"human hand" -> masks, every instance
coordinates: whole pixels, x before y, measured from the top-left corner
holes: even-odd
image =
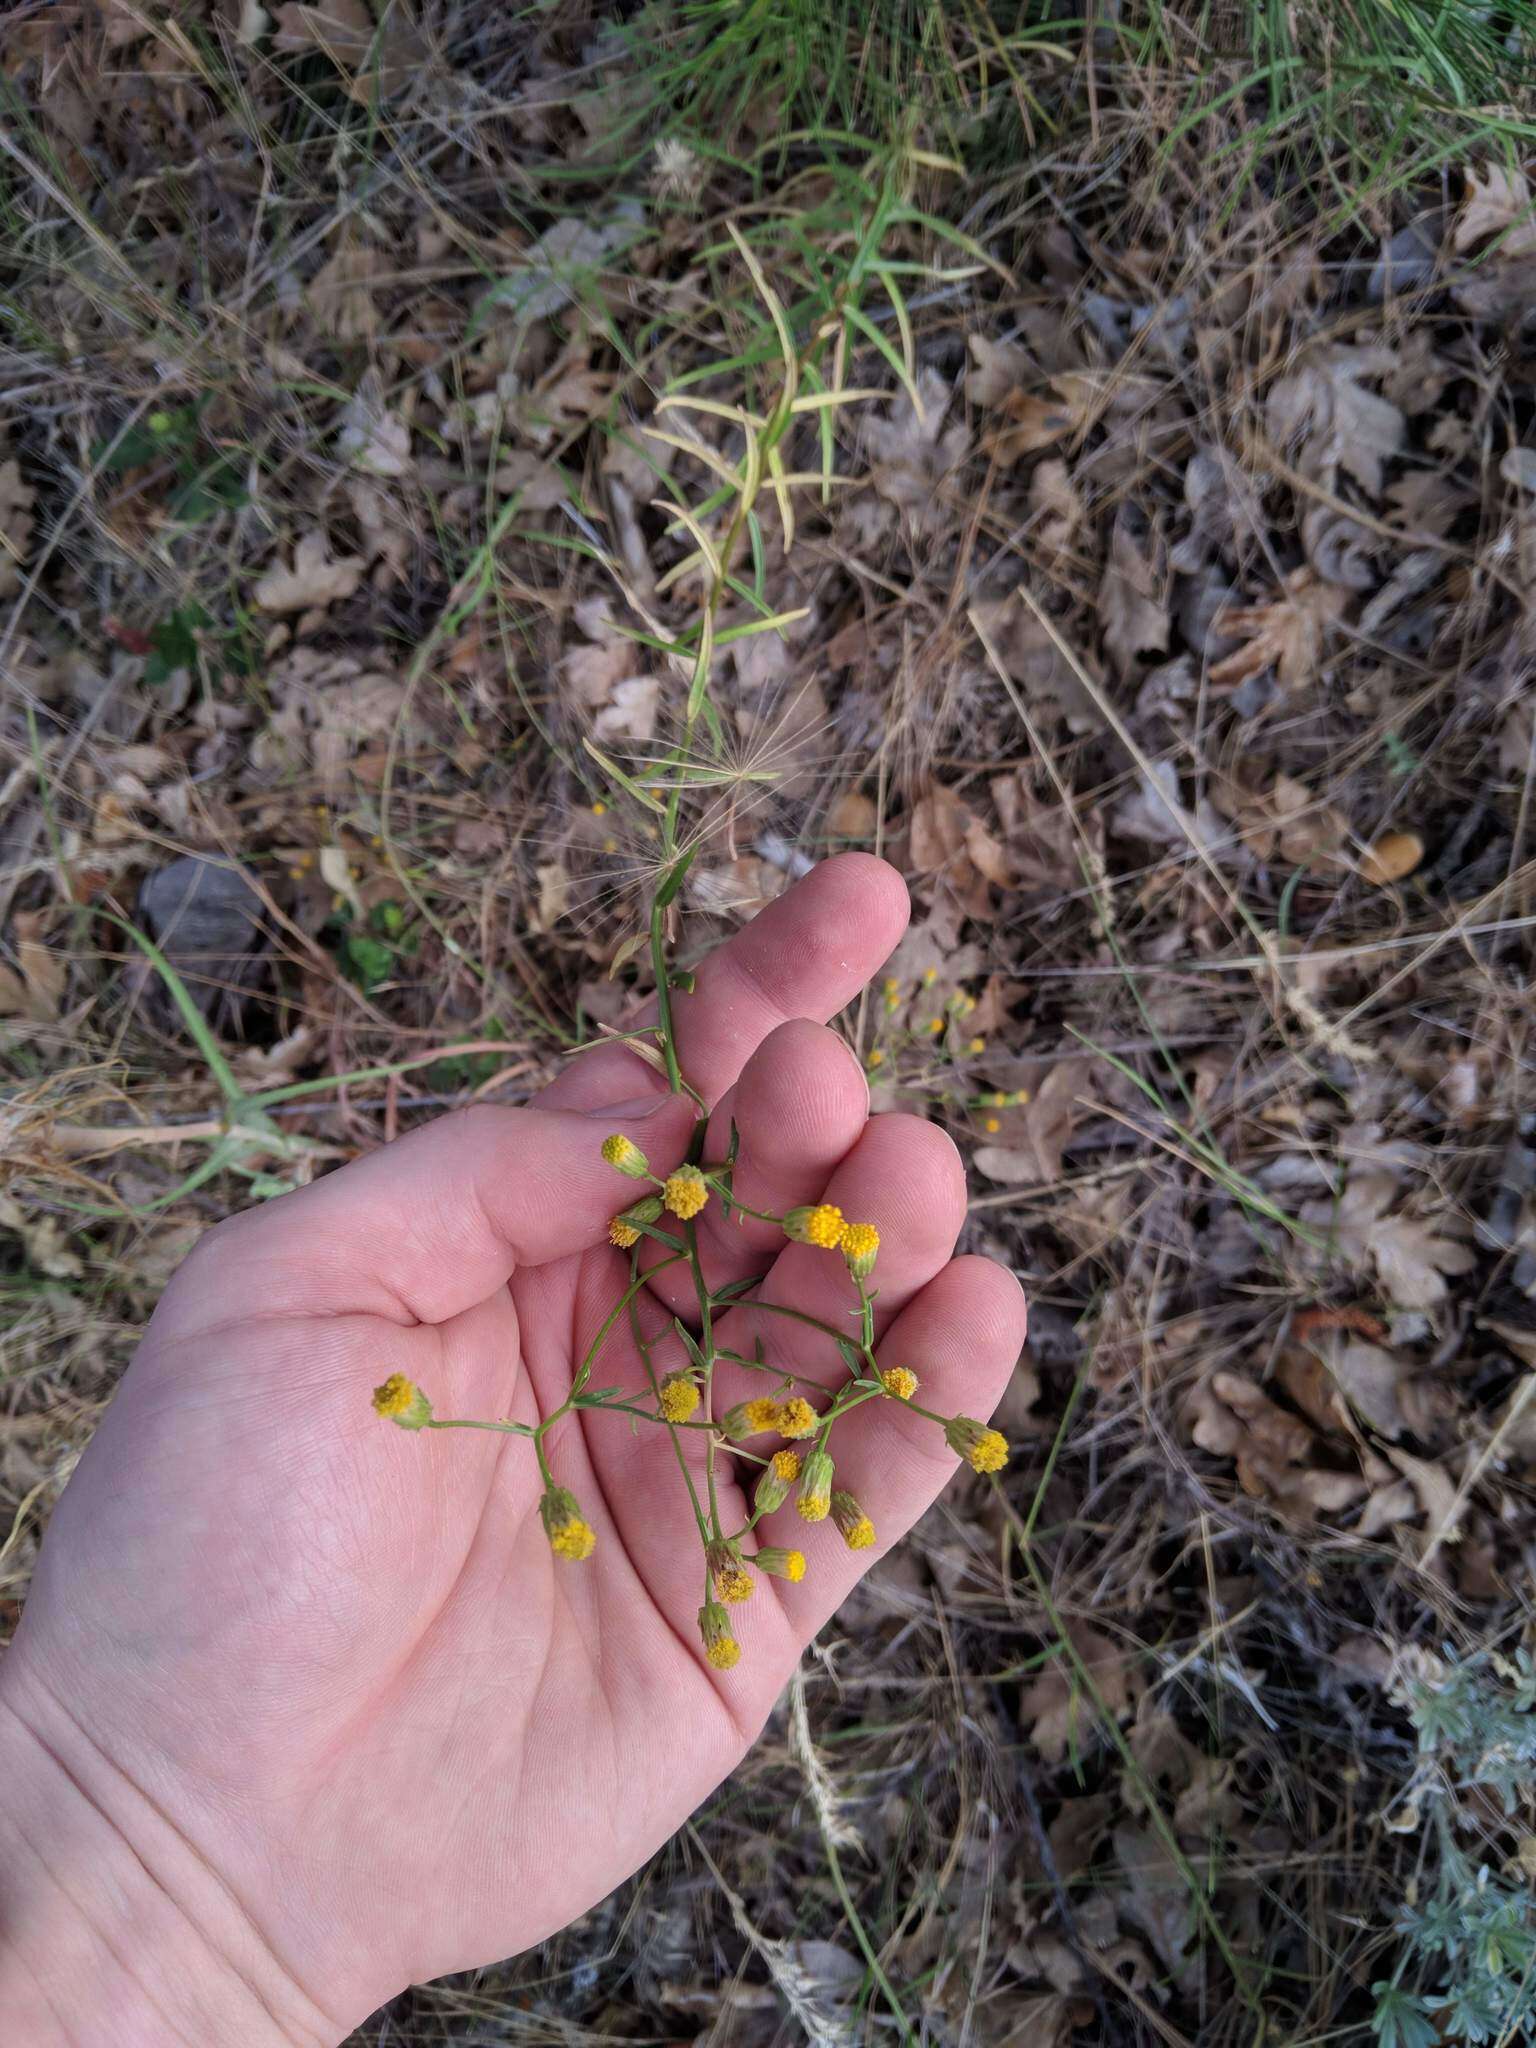
[[[549,1462],[596,1530],[596,1556],[579,1565],[553,1557],[538,1515],[540,1484],[527,1441],[499,1434],[401,1434],[370,1413],[369,1389],[395,1371],[430,1390],[440,1414],[536,1421],[564,1403],[574,1370],[628,1277],[606,1225],[632,1192],[598,1154],[609,1129],[631,1134],[663,1172],[682,1157],[695,1111],[626,1047],[584,1054],[530,1108],[463,1111],[207,1234],[176,1277],[51,1523],[19,1636],[0,1671],[0,1765],[25,1792],[0,1824],[0,1913],[41,2042],[97,2039],[79,2019],[82,1975],[113,1985],[114,2042],[333,2042],[405,1984],[506,1956],[564,1926],[634,1870],[746,1753],[805,1646],[865,1568],[918,1519],[956,1468],[940,1434],[889,1399],[863,1406],[839,1424],[838,1473],[876,1522],[877,1547],[853,1555],[826,1531],[800,1584],[764,1579],[735,1617],[744,1655],[733,1670],[711,1668],[698,1637],[699,1540],[662,1431],[573,1411],[548,1434]],[[988,1415],[1015,1364],[1026,1321],[1017,1282],[991,1261],[951,1257],[964,1212],[964,1172],[947,1136],[914,1117],[869,1117],[866,1084],[849,1051],[825,1026],[890,954],[906,919],[905,888],[884,864],[856,854],[825,863],[704,963],[674,1019],[683,1072],[714,1108],[706,1154],[718,1158],[736,1121],[740,1201],[773,1212],[825,1198],[879,1225],[878,1358],[917,1367],[932,1406]],[[836,1320],[847,1311],[847,1272],[824,1255],[711,1204],[698,1228],[710,1284],[765,1271],[764,1294]],[[812,1374],[837,1356],[820,1331],[778,1322],[774,1346]],[[647,1384],[623,1329],[602,1352],[602,1381]],[[647,1302],[647,1329],[665,1330],[681,1297]],[[725,1521],[740,1525],[746,1506],[729,1481]]]

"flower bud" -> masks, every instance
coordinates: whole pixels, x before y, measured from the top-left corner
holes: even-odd
[[[416,1431],[426,1426],[432,1419],[433,1412],[430,1400],[406,1375],[396,1372],[373,1391],[372,1404],[375,1412],[405,1430]]]
[[[756,1551],[752,1562],[762,1572],[797,1584],[805,1577],[806,1561],[800,1550],[776,1546],[769,1546]]]
[[[728,1610],[718,1602],[709,1601],[698,1610],[698,1623],[708,1662],[716,1669],[726,1670],[735,1666],[740,1656],[740,1647],[733,1634]]]
[[[757,1515],[765,1515],[776,1511],[787,1499],[790,1487],[799,1475],[801,1464],[799,1453],[786,1449],[778,1452],[769,1460],[758,1481],[754,1497],[754,1507]]]
[[[852,1494],[842,1489],[832,1492],[830,1503],[831,1517],[850,1551],[873,1547],[877,1538],[874,1525]]]
[[[1000,1432],[970,1417],[958,1415],[949,1419],[944,1426],[945,1437],[951,1449],[980,1473],[989,1473],[1001,1470],[1010,1455],[1010,1446]]]
[[[628,1249],[638,1242],[642,1232],[639,1226],[655,1223],[661,1215],[663,1206],[661,1196],[653,1194],[641,1199],[609,1222],[609,1242],[621,1249]]]
[[[605,1138],[601,1147],[602,1157],[608,1164],[627,1176],[636,1179],[648,1178],[650,1174],[649,1162],[641,1148],[625,1135],[616,1133]]]
[[[834,1465],[831,1456],[820,1448],[808,1453],[803,1468],[796,1500],[797,1513],[807,1522],[819,1522],[826,1519],[830,1510]]]

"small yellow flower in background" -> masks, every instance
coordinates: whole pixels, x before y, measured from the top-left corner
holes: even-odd
[[[993,1135],[999,1132],[1001,1128],[1000,1120],[994,1116],[990,1116],[984,1120],[984,1129],[987,1134]]]
[[[735,1405],[722,1417],[720,1426],[726,1436],[734,1441],[776,1430],[779,1422],[780,1404],[776,1398],[760,1396]]]
[[[609,1222],[609,1242],[620,1249],[628,1249],[638,1242],[642,1233],[638,1225],[655,1223],[663,1212],[660,1196],[651,1195],[634,1204]]]
[[[606,814],[608,806],[600,799],[594,801],[591,806],[591,812],[594,817],[600,818]]]
[[[540,1499],[540,1514],[551,1548],[556,1555],[572,1561],[583,1561],[591,1556],[596,1546],[595,1533],[583,1517],[578,1503],[570,1490],[551,1486]]]
[[[779,1405],[774,1425],[780,1434],[791,1439],[802,1439],[814,1435],[819,1425],[820,1419],[810,1402],[802,1396],[794,1396]]]
[[[980,1036],[973,1036],[968,1043],[967,1050],[970,1055],[979,1055],[985,1051],[986,1040]]]
[[[938,979],[938,968],[931,966],[923,971],[921,979],[923,987],[932,987]]]
[[[659,1384],[658,1409],[663,1418],[670,1423],[683,1423],[691,1418],[698,1407],[700,1398],[698,1387],[686,1371],[677,1371],[666,1375]]]
[[[666,1209],[681,1220],[689,1220],[698,1214],[707,1204],[709,1192],[707,1184],[697,1166],[685,1165],[678,1168],[664,1183],[662,1200]]]
[[[777,1546],[770,1546],[757,1550],[752,1561],[761,1572],[798,1584],[805,1576],[806,1560],[799,1550]]]
[[[739,1604],[749,1599],[754,1591],[752,1578],[744,1563],[739,1549],[733,1542],[718,1540],[707,1546],[706,1561],[717,1599],[725,1604]]]
[[[796,1501],[797,1513],[808,1522],[819,1522],[826,1519],[831,1507],[831,1484],[834,1471],[833,1461],[828,1453],[817,1448],[806,1457]]]
[[[649,1163],[644,1152],[627,1136],[615,1132],[603,1140],[601,1154],[606,1163],[632,1178],[639,1179],[649,1177]]]
[[[934,1036],[940,1036],[946,1029],[946,1019],[941,1016],[931,1019],[927,1027],[929,1033]]]
[[[1002,1469],[1010,1454],[1010,1446],[1000,1432],[970,1417],[954,1416],[945,1423],[945,1437],[951,1449],[980,1473],[992,1473]]]
[[[973,1013],[978,1006],[977,998],[965,991],[960,997],[957,1006],[960,1015],[967,1016]]]
[[[910,1401],[918,1390],[919,1382],[917,1375],[907,1367],[898,1366],[885,1369],[880,1374],[881,1381],[887,1394],[902,1401]]]
[[[839,1489],[831,1494],[830,1507],[831,1517],[850,1551],[873,1547],[876,1541],[876,1533],[873,1523],[852,1494]]]
[[[786,1449],[775,1453],[764,1469],[758,1481],[754,1496],[754,1510],[762,1516],[776,1511],[787,1498],[790,1487],[799,1475],[801,1462],[799,1453]]]
[[[396,1372],[372,1392],[372,1406],[377,1414],[396,1423],[401,1428],[412,1431],[422,1429],[432,1418],[432,1406],[426,1395],[406,1375]]]
[[[884,1063],[886,1055],[883,1049],[875,1047],[866,1055],[866,1065],[871,1068],[876,1068]]]
[[[785,1233],[792,1241],[825,1249],[835,1249],[839,1242],[843,1223],[842,1212],[836,1204],[823,1203],[815,1205],[802,1205],[787,1212],[781,1221]]]
[[[729,1613],[721,1603],[710,1601],[698,1610],[698,1622],[707,1660],[715,1669],[726,1670],[733,1668],[740,1659],[740,1646],[733,1635]]]
[[[840,1245],[852,1276],[860,1279],[867,1278],[873,1271],[880,1245],[879,1231],[872,1223],[844,1223],[841,1234]]]
[[[883,985],[883,992],[885,996],[890,997],[898,995],[900,990],[900,981],[895,976],[884,978]]]

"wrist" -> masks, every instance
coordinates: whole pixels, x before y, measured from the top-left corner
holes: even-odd
[[[17,1686],[0,1682],[0,2011],[6,2015],[6,2036],[34,2048],[92,2048],[108,2038],[119,2048],[324,2048],[332,2048],[344,2033],[293,1981],[232,1894],[173,1826],[73,1725],[23,1708]]]

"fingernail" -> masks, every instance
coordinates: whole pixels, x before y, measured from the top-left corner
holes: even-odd
[[[642,1098],[637,1098],[619,1103],[609,1104],[583,1112],[590,1117],[622,1122],[643,1120],[653,1115],[673,1099],[670,1093],[664,1090]]]

